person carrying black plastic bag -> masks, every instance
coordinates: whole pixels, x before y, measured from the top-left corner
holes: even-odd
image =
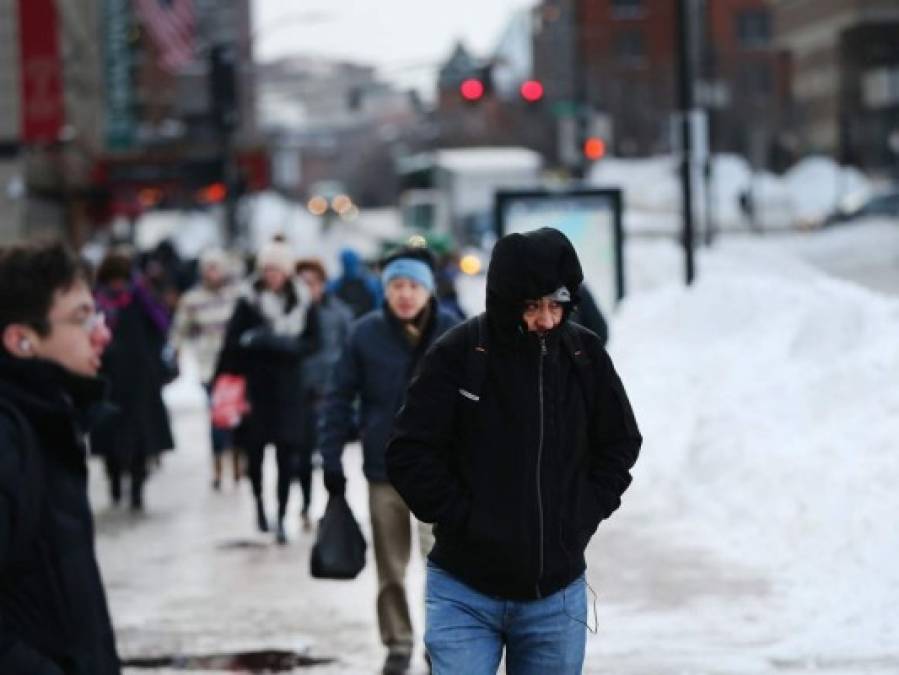
[[[333,371],[323,410],[320,431],[320,449],[324,463],[326,489],[332,494],[343,494],[345,480],[341,460],[343,449],[357,424],[356,402],[363,449],[363,471],[367,480],[374,552],[378,575],[377,611],[380,637],[388,651],[382,672],[386,675],[399,675],[408,671],[413,647],[413,630],[406,593],[405,576],[412,549],[412,520],[408,507],[387,479],[384,463],[384,454],[395,414],[402,404],[407,385],[425,352],[435,339],[458,321],[440,308],[434,296],[433,258],[427,248],[407,247],[387,257],[383,263],[382,280],[385,290],[385,305],[363,316],[352,325],[345,347]],[[419,547],[425,555],[431,544],[430,527],[418,525]]]

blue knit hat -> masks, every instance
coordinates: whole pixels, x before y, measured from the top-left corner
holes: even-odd
[[[435,284],[434,277],[431,267],[423,261],[418,259],[406,257],[402,257],[394,259],[387,264],[383,270],[381,278],[382,284],[386,287],[391,280],[401,277],[411,279],[427,289],[429,292],[433,292]]]

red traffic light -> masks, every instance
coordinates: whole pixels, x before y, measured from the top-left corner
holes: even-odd
[[[601,159],[605,155],[606,149],[605,143],[600,137],[590,137],[585,140],[583,147],[583,153],[586,158],[593,161]]]
[[[521,84],[519,92],[522,98],[529,103],[535,103],[541,100],[544,95],[544,88],[541,82],[537,80],[527,80]]]
[[[202,203],[206,203],[209,204],[222,202],[227,196],[227,188],[225,184],[220,182],[216,182],[208,185],[200,189],[197,193],[198,200]]]
[[[481,99],[485,92],[485,88],[483,82],[475,78],[469,78],[460,83],[460,92],[462,96],[466,101],[473,102]]]

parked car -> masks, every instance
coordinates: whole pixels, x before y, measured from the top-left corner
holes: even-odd
[[[863,218],[878,217],[899,219],[899,187],[885,191],[875,193],[853,204],[844,204],[837,210],[827,216],[823,224],[826,226],[851,222]]]

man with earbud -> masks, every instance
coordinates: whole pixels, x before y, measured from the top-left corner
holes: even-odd
[[[85,434],[102,398],[104,386],[97,377],[103,351],[111,338],[102,315],[96,311],[85,265],[60,243],[43,243],[0,248],[0,673],[44,675],[119,675],[120,669],[107,602],[94,550],[92,517],[87,495]]]

